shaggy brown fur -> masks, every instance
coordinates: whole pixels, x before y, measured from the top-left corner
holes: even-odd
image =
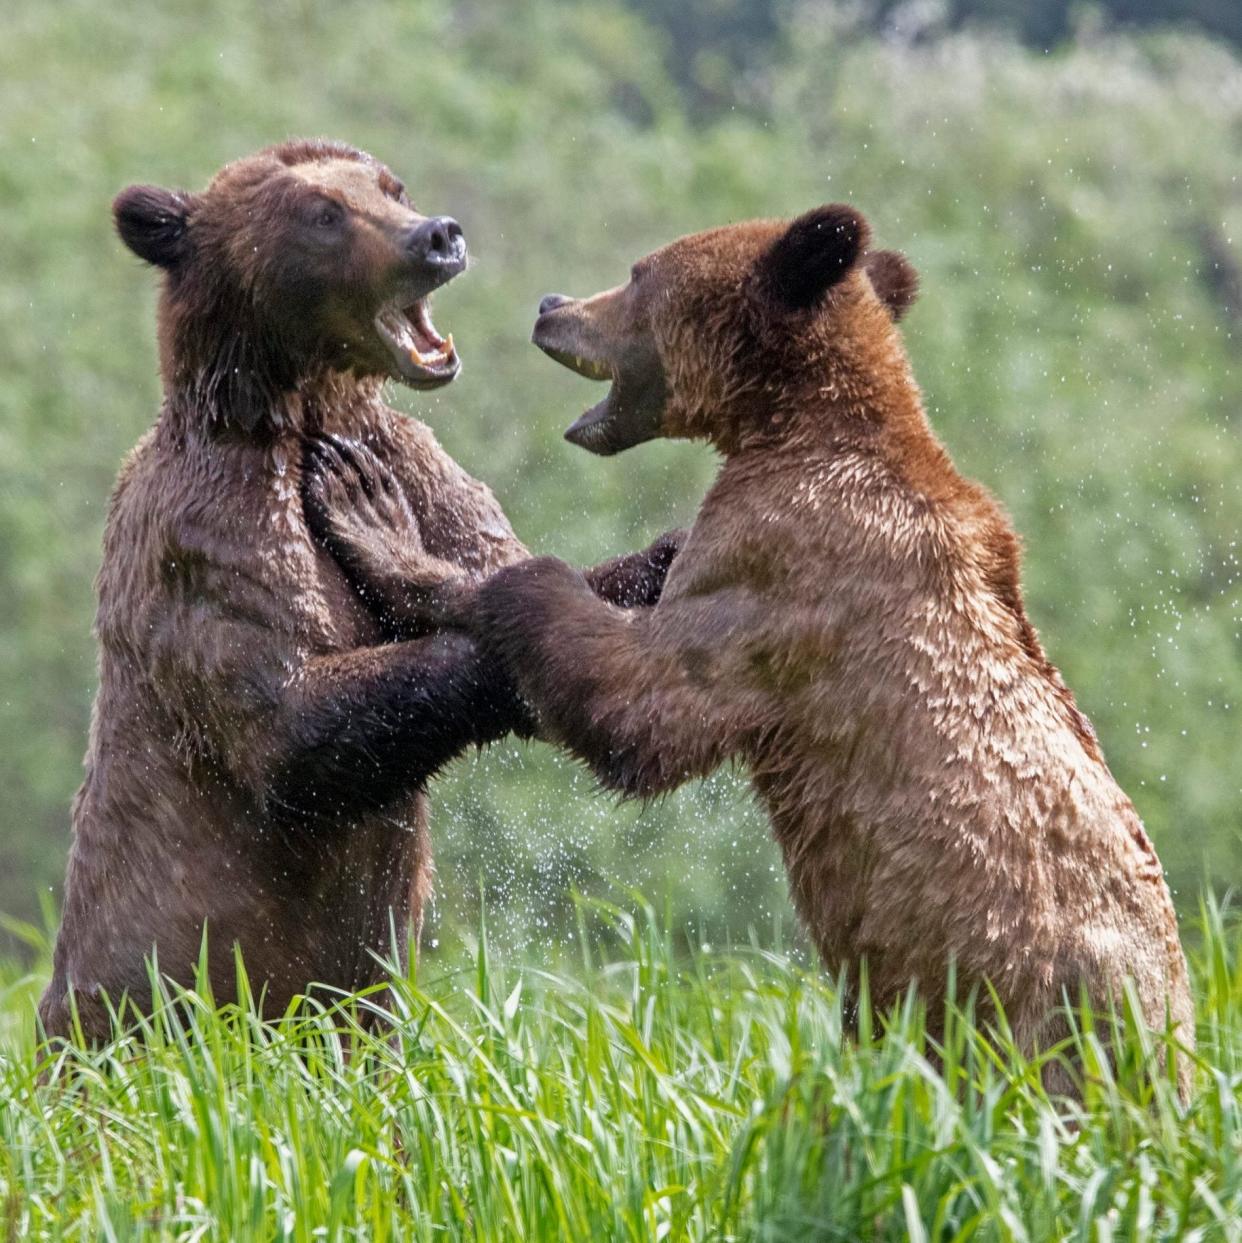
[[[90,1037],[107,1032],[105,996],[146,1006],[151,997],[143,958],[156,949],[160,971],[182,982],[192,977],[205,926],[209,932],[211,983],[222,1001],[234,994],[233,946],[241,946],[253,986],[276,1013],[313,981],[352,990],[379,978],[374,956],[419,923],[431,876],[424,786],[462,748],[497,738],[525,719],[508,683],[460,632],[382,644],[387,634],[328,550],[314,540],[303,507],[304,456],[331,434],[384,461],[409,521],[402,555],[474,580],[526,555],[490,492],[448,458],[425,426],[384,406],[380,386],[390,376],[421,389],[447,382],[457,371],[456,353],[424,318],[426,293],[464,267],[464,245],[455,222],[416,214],[392,172],[366,154],[338,144],[295,141],[226,166],[202,195],[132,187],[114,205],[119,232],[131,249],[166,272],[158,319],[165,399],[155,425],[128,457],[111,500],[98,585],[99,691],[95,702],[84,783],[76,798],[63,923],[40,1016],[48,1034],[67,1033],[74,1002]],[[311,514],[340,506],[335,477],[312,485]],[[598,577],[601,588],[652,596],[614,565]],[[635,558],[638,580],[651,560]]]
[[[935,1016],[951,958],[961,987],[991,981],[1021,1044],[1029,1050],[1065,1033],[1058,1002],[1084,989],[1101,1007],[1133,979],[1148,1023],[1161,1030],[1170,1017],[1185,1044],[1193,1041],[1193,1015],[1175,917],[1159,861],[1131,803],[1110,775],[1090,726],[1042,649],[1022,605],[1016,540],[1006,516],[986,490],[960,476],[928,425],[894,320],[914,298],[914,272],[899,255],[866,252],[868,226],[853,209],[835,205],[791,223],[752,222],[683,239],[639,262],[628,285],[584,301],[545,298],[534,340],[577,371],[614,380],[609,396],[574,425],[570,437],[606,453],[655,435],[709,439],[726,457],[655,608],[625,613],[595,599],[578,572],[548,557],[502,569],[481,588],[473,620],[483,648],[503,660],[538,713],[542,731],[588,763],[605,784],[630,796],[656,796],[731,760],[746,764],[785,858],[794,901],[827,965],[854,973],[865,958],[874,999],[887,1004],[918,980]]]

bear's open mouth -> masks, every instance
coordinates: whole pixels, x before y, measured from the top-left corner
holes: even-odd
[[[585,411],[565,432],[566,439],[582,448],[605,455],[613,451],[609,448],[610,428],[613,412],[612,403],[616,379],[615,370],[609,362],[580,355],[545,344],[536,333],[535,342],[546,355],[561,365],[583,377],[597,382],[614,381],[603,399]]]
[[[461,366],[451,335],[441,337],[431,320],[426,297],[409,304],[389,303],[374,318],[375,330],[391,354],[395,367],[395,378],[416,389],[432,389],[451,382],[458,374]]]
[[[584,412],[565,432],[566,440],[599,456],[611,455],[661,435],[662,422],[668,401],[668,388],[656,346],[638,333],[614,345],[607,330],[599,327],[579,302],[557,296],[545,300],[532,333],[532,342],[557,363],[585,378],[601,382],[612,381],[604,398]]]

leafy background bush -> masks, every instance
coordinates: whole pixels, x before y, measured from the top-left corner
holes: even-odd
[[[200,187],[222,163],[287,135],[328,133],[373,151],[406,178],[419,205],[459,216],[477,261],[473,272],[438,298],[438,324],[452,328],[466,362],[462,380],[435,398],[395,392],[472,472],[490,482],[531,548],[591,562],[689,520],[715,466],[707,448],[659,443],[606,462],[566,446],[559,432],[594,394],[526,344],[535,304],[544,291],[588,292],[621,279],[633,257],[686,230],[846,198],[868,213],[882,243],[906,249],[922,273],[924,294],[905,331],[932,418],[961,467],[1000,494],[1027,540],[1025,576],[1030,611],[1152,832],[1178,892],[1241,881],[1239,727],[1242,711],[1242,375],[1238,365],[1242,302],[1242,67],[1233,51],[1199,31],[1114,29],[1100,8],[1051,51],[1004,7],[696,3],[701,40],[667,6],[609,3],[456,4],[209,0],[152,6],[18,0],[0,44],[0,782],[6,827],[0,841],[0,909],[24,916],[59,883],[94,682],[91,589],[108,492],[120,460],[157,411],[153,278],[113,238],[108,202],[130,180]],[[726,773],[647,809],[617,806],[549,748],[507,745],[459,762],[435,788],[434,830],[440,871],[433,940],[486,905],[492,926],[512,936],[561,937],[572,919],[568,893],[636,885],[665,900],[674,927],[695,922],[714,937],[789,919],[779,862],[740,778]]]

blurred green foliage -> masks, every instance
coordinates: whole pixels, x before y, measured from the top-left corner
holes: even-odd
[[[0,842],[0,909],[24,914],[60,878],[94,681],[91,589],[108,491],[120,461],[158,408],[153,319],[155,280],[113,238],[108,202],[130,180],[199,187],[224,162],[289,134],[331,134],[373,151],[406,178],[417,204],[461,219],[477,263],[436,305],[466,359],[463,379],[434,399],[395,392],[473,473],[491,482],[530,547],[588,563],[689,520],[715,466],[703,446],[654,444],[607,462],[568,447],[559,433],[594,393],[526,344],[535,305],[544,291],[588,292],[623,278],[631,259],[675,235],[717,223],[849,199],[870,215],[881,243],[905,248],[922,272],[924,294],[905,331],[933,420],[962,468],[1002,496],[1026,539],[1029,607],[1184,893],[1242,882],[1242,547],[1242,455],[1239,276],[1242,259],[1242,66],[1224,47],[1186,36],[1133,41],[1097,36],[1048,57],[993,36],[959,33],[928,42],[877,41],[823,3],[789,6],[762,74],[762,106],[691,115],[668,64],[668,36],[622,2],[456,4],[210,0],[162,5],[17,2],[0,56],[0,750],[5,830]],[[495,926],[552,937],[570,921],[568,891],[634,884],[667,897],[672,919],[721,933],[788,917],[781,868],[741,779],[728,773],[651,807],[617,806],[549,748],[506,746],[461,762],[435,788],[439,921],[473,923],[482,888]]]
[[[840,26],[901,42],[929,42],[953,30],[976,29],[1000,32],[1039,50],[1056,49],[1082,32],[1151,30],[1199,32],[1242,45],[1242,7],[1237,0],[680,0],[672,4],[659,0],[624,0],[650,23],[663,41],[665,64],[697,116],[708,116],[730,107],[763,107],[768,82],[798,40],[801,23],[827,11]]]

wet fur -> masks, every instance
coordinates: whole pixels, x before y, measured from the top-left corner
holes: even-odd
[[[961,477],[929,426],[894,322],[914,298],[914,272],[899,255],[868,263],[866,223],[848,208],[821,209],[851,252],[808,265],[797,251],[825,235],[822,228],[758,221],[684,239],[642,262],[645,295],[600,306],[626,336],[653,335],[670,388],[662,434],[710,440],[726,458],[654,608],[625,614],[595,599],[579,573],[549,557],[501,570],[480,591],[472,620],[483,648],[505,663],[538,713],[541,731],[587,763],[606,786],[631,797],[654,797],[733,760],[746,766],[786,863],[793,900],[827,966],[855,977],[866,960],[873,1000],[887,1006],[917,980],[935,1023],[950,961],[955,961],[959,992],[988,983],[995,988],[1021,1047],[1031,1051],[1068,1033],[1058,1006],[1085,994],[1102,1009],[1132,980],[1148,1023],[1193,1045],[1193,1012],[1173,908],[1158,858],[1131,803],[1109,772],[1092,729],[1042,648],[1022,604],[1016,538],[1006,515],[985,489]],[[1053,1070],[1049,1085],[1067,1089],[1072,1081]],[[803,282],[808,269],[822,283],[818,295]]]
[[[350,303],[383,273],[384,237],[368,225],[310,290],[292,224],[319,169],[365,169],[374,192],[368,219],[403,219],[401,183],[371,157],[339,144],[296,141],[235,163],[198,196],[138,186],[116,202],[117,229],[135,252],[165,270],[158,322],[165,397],[156,422],[123,465],[109,507],[98,587],[99,680],[82,785],[75,799],[63,918],[39,1018],[49,1035],[67,1034],[75,1004],[87,1036],[107,1035],[105,996],[145,1008],[151,1000],[145,960],[155,949],[162,974],[191,982],[205,928],[210,944],[210,981],[218,1001],[235,995],[233,948],[240,945],[253,987],[274,1014],[313,982],[354,990],[382,977],[374,957],[419,928],[432,877],[425,788],[430,778],[461,749],[502,736],[527,718],[506,676],[462,633],[427,634],[395,643],[325,545],[313,538],[303,503],[305,462],[316,439],[332,434],[369,447],[394,477],[417,524],[420,554],[473,582],[526,555],[491,493],[446,456],[426,426],[387,407],[365,333],[351,339]]]

